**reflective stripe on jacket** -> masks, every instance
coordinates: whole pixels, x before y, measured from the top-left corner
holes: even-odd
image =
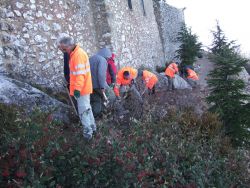
[[[93,90],[92,83],[90,68],[89,59],[87,53],[77,45],[73,51],[72,52],[71,51],[69,64],[70,68],[70,95],[73,96],[74,94],[74,90],[79,90],[81,94],[82,95],[91,94]]]
[[[137,70],[133,68],[129,67],[125,67],[119,70],[117,75],[116,82],[114,89],[115,94],[116,96],[120,96],[120,94],[119,89],[121,85],[130,85],[132,80],[134,80],[137,76]],[[127,80],[123,78],[123,73],[126,71],[128,71],[130,75],[130,78]]]
[[[165,75],[169,76],[170,78],[174,78],[174,76],[177,72],[178,74],[179,69],[178,71],[178,67],[176,63],[172,63],[166,68],[165,73]]]
[[[156,75],[146,70],[145,71],[144,69],[142,78],[145,83],[145,84],[148,89],[152,89],[154,86],[158,81],[158,79]]]
[[[196,72],[191,69],[187,68],[187,74],[189,75],[186,77],[194,80],[199,80],[198,75],[195,73]]]

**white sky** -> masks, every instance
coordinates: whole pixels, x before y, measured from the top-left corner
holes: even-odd
[[[249,12],[250,4],[250,0],[167,0],[167,3],[173,6],[178,8],[182,8],[187,7],[184,11],[185,21],[188,27],[191,27],[193,33],[197,34],[199,37],[199,41],[203,43],[206,47],[212,43],[212,37],[211,30],[215,30],[216,20],[218,20],[221,28],[224,32],[229,41],[236,40],[236,44],[241,45],[241,51],[250,58],[250,10]]]

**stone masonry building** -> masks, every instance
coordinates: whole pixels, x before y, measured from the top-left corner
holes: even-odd
[[[156,65],[162,65],[165,61],[173,59],[175,55],[174,53],[179,45],[176,40],[177,34],[184,19],[182,11],[170,6],[164,0],[1,0],[0,7],[0,74],[6,74],[20,80],[46,87],[60,88],[63,77],[63,54],[57,49],[56,40],[60,33],[66,33],[75,38],[82,48],[86,50],[89,56],[93,55],[99,49],[106,46],[112,50],[116,55],[116,61],[119,68],[128,65],[136,67],[142,66],[154,69]]]

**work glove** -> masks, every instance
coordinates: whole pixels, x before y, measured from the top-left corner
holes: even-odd
[[[80,96],[80,91],[78,90],[74,90],[74,96],[75,98],[79,98]]]
[[[135,80],[133,78],[131,81],[131,85],[135,84]]]
[[[130,82],[129,87],[131,87],[135,85],[135,80],[133,78]]]
[[[115,83],[112,83],[108,86],[113,89],[115,85]]]

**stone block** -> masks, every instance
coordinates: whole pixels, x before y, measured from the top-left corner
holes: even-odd
[[[60,31],[61,30],[61,26],[57,23],[53,23],[52,25],[52,29],[55,31]]]
[[[43,16],[43,15],[41,11],[37,11],[39,12],[36,12],[36,17],[39,18]]]
[[[17,2],[16,5],[16,7],[20,9],[24,7],[24,4],[19,2]]]
[[[14,10],[14,13],[19,17],[22,15],[20,11],[16,10]]]
[[[14,26],[12,24],[4,22],[0,22],[0,29],[1,31],[5,31],[12,32],[14,30]]]
[[[1,42],[4,43],[9,43],[13,40],[12,39],[11,35],[3,34],[5,35],[0,35],[1,37]]]
[[[8,59],[11,58],[15,57],[15,51],[13,47],[5,47],[4,45],[3,49],[4,53],[4,57]]]
[[[4,55],[4,52],[2,47],[0,45],[0,54],[1,56]]]
[[[10,11],[6,13],[6,17],[9,18],[14,18],[14,16],[15,16],[13,12]]]
[[[30,8],[33,10],[36,10],[36,6],[37,5],[33,4],[31,6],[30,4]]]
[[[28,12],[24,12],[23,15],[24,19],[28,20],[29,21],[34,20],[33,14],[32,11],[26,11]]]

